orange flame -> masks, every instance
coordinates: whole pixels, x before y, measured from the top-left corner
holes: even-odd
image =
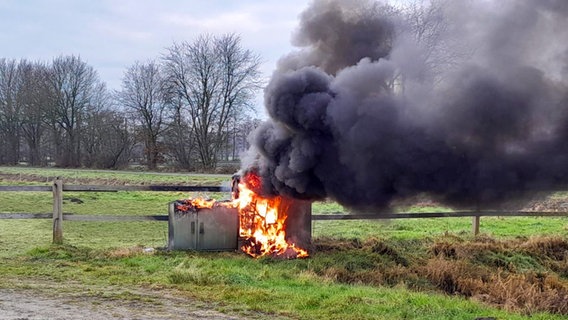
[[[177,208],[178,210],[185,211],[189,211],[193,209],[202,208],[212,208],[217,202],[213,199],[209,199],[197,198],[195,199],[187,199],[178,201]]]
[[[308,257],[307,251],[297,247],[293,244],[287,242],[286,237],[285,223],[287,216],[286,212],[280,209],[282,199],[279,195],[271,198],[262,198],[252,190],[260,188],[260,180],[258,176],[249,173],[239,184],[239,198],[232,200],[238,209],[240,220],[240,236],[247,240],[241,249],[248,254],[254,257],[259,257],[269,255],[288,257]],[[252,188],[247,187],[248,183]]]
[[[191,208],[210,208],[216,205],[221,205],[233,207],[237,209],[239,215],[240,237],[244,239],[244,244],[240,249],[253,257],[272,256],[290,258],[299,258],[308,257],[308,251],[297,247],[293,243],[289,243],[286,239],[286,226],[287,212],[281,208],[282,196],[276,196],[269,198],[265,198],[258,195],[254,190],[258,190],[262,187],[260,177],[252,173],[248,173],[238,184],[238,197],[233,198],[231,202],[221,203],[214,200],[192,199],[185,200],[184,204],[187,208],[178,207],[178,209],[186,211]]]

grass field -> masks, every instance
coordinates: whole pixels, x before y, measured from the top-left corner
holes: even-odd
[[[167,240],[167,224],[163,222],[90,222],[68,221],[64,223],[64,245],[51,246],[51,220],[0,220],[0,287],[15,287],[18,278],[75,281],[87,284],[178,288],[197,300],[218,302],[217,309],[230,313],[259,312],[263,314],[305,319],[472,319],[485,316],[500,319],[566,319],[568,302],[568,218],[482,218],[482,236],[471,236],[471,218],[447,218],[443,219],[412,219],[385,221],[313,221],[315,253],[309,259],[285,261],[267,258],[255,260],[239,253],[168,252],[157,249],[148,254],[142,249],[165,247]],[[76,184],[182,184],[219,185],[228,181],[231,176],[132,173],[0,167],[0,185],[50,184],[53,177],[59,176]],[[98,193],[65,192],[64,211],[83,214],[166,214],[168,201],[195,196],[226,198],[227,194],[204,194],[137,192]],[[0,212],[51,212],[51,196],[48,192],[0,192]],[[314,203],[313,209],[315,214],[342,211],[342,207],[332,202]],[[448,208],[422,206],[408,207],[403,211],[440,211]],[[555,198],[564,199],[565,195],[556,193]]]

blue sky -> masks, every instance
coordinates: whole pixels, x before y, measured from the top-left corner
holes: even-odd
[[[101,78],[110,89],[119,89],[122,75],[126,68],[135,62],[159,57],[172,42],[191,41],[198,35],[204,33],[218,34],[235,32],[241,35],[244,47],[252,50],[261,55],[263,60],[262,71],[265,78],[270,76],[278,58],[292,50],[290,43],[291,34],[297,26],[299,13],[307,7],[309,1],[303,0],[270,1],[250,0],[241,1],[155,0],[106,0],[88,1],[66,0],[0,0],[0,58],[18,59],[23,58],[34,60],[49,61],[59,55],[76,54],[97,70]]]

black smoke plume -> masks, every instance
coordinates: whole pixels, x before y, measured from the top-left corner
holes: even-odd
[[[427,193],[450,205],[483,208],[536,191],[568,188],[568,0],[436,1],[427,22],[443,27],[433,28],[429,38],[419,34],[406,13],[385,4],[369,1],[323,0],[313,2],[300,16],[300,25],[292,41],[300,49],[282,58],[265,91],[265,106],[270,117],[251,137],[252,146],[243,165],[245,171],[256,170],[263,179],[265,192],[283,194],[297,198],[316,200],[331,198],[350,208],[364,210],[386,208],[393,199]]]

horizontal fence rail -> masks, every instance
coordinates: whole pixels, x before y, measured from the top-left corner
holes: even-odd
[[[471,217],[493,216],[496,217],[529,216],[552,217],[568,216],[568,212],[553,212],[519,211],[459,211],[457,212],[441,212],[419,213],[390,213],[368,214],[354,214],[334,213],[313,215],[311,220],[362,220],[367,219],[371,220],[386,219],[398,219],[421,218],[448,218]]]
[[[130,191],[150,191],[163,192],[167,191],[174,192],[229,192],[231,188],[218,186],[173,186],[159,185],[137,186],[113,186],[91,185],[64,185],[63,191],[90,192],[107,192]]]
[[[0,219],[49,219],[53,217],[53,213],[0,213]]]
[[[568,212],[553,212],[519,211],[470,211],[472,212],[426,213],[400,213],[362,214],[336,213],[312,214],[312,221],[347,220],[379,220],[402,219],[441,218],[483,217],[568,217]],[[135,216],[104,214],[94,215],[78,215],[71,213],[63,213],[63,220],[76,221],[168,221],[168,215],[153,215]],[[0,219],[48,219],[52,218],[52,213],[6,213],[0,212]]]
[[[52,187],[50,186],[0,186],[0,191],[17,191],[21,192],[28,191],[38,192],[47,191],[52,191]]]
[[[63,201],[63,191],[74,192],[109,192],[132,191],[175,192],[231,192],[230,187],[214,186],[186,186],[164,185],[127,186],[123,185],[118,186],[110,185],[65,185],[61,179],[56,179],[51,186],[0,186],[0,191],[27,192],[53,192],[53,213],[6,213],[0,212],[0,219],[53,219],[53,243],[61,243],[63,238],[62,228],[62,221],[168,221],[169,215],[145,215],[141,216],[101,214],[97,215],[79,215],[71,213],[63,213],[62,209]],[[479,233],[480,217],[568,217],[568,212],[530,211],[499,211],[477,210],[475,211],[440,212],[404,213],[385,213],[347,214],[343,212],[337,212],[312,215],[312,221],[347,220],[373,220],[396,219],[445,218],[453,218],[472,217],[472,227],[474,235]]]
[[[107,192],[130,191],[152,191],[161,192],[165,191],[174,192],[229,192],[231,188],[219,186],[185,186],[163,185],[133,186],[118,186],[96,185],[63,185],[62,191],[83,192]],[[38,192],[47,191],[52,191],[52,186],[0,186],[0,191]]]
[[[168,221],[168,215],[143,215],[139,216],[135,215],[129,216],[131,215],[78,215],[70,213],[63,213],[63,221]],[[51,213],[0,213],[0,219],[51,219],[54,215]]]
[[[137,216],[115,215],[85,215],[63,214],[63,220],[74,221],[168,221],[169,218],[168,215],[151,215]]]

